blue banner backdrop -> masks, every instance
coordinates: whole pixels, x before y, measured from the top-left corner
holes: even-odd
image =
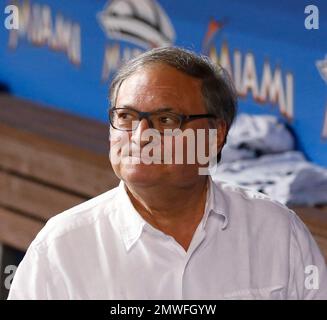
[[[240,99],[240,112],[277,115],[293,128],[298,138],[300,149],[314,162],[327,168],[327,1],[313,1],[319,12],[319,29],[305,29],[305,18],[311,19],[312,10],[305,14],[305,8],[309,3],[303,0],[272,1],[252,0],[156,0],[65,0],[26,0],[8,1],[0,0],[4,23],[0,28],[0,82],[7,84],[14,95],[40,102],[86,117],[107,121],[108,87],[111,77],[122,61],[153,47],[167,45],[177,45],[208,55],[215,62],[220,63],[232,74]],[[14,8],[7,5],[15,5],[19,10],[19,28],[13,30]]]

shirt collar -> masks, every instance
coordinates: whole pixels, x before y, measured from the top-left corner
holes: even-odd
[[[118,208],[120,208],[117,218],[117,224],[127,251],[133,246],[140,237],[145,226],[148,225],[151,227],[141,216],[134,207],[126,191],[124,182],[120,181],[118,188]],[[220,226],[223,231],[229,223],[227,205],[220,185],[215,183],[211,178],[211,176],[208,176],[208,183],[207,196],[204,215],[200,223],[203,229],[204,229],[208,218],[210,214],[217,214],[221,222]]]
[[[223,191],[220,185],[215,183],[210,175],[208,177],[208,186],[207,197],[204,216],[203,221],[203,226],[204,228],[210,214],[213,213],[217,214],[221,222],[220,226],[223,231],[227,226],[229,221],[229,217],[228,212],[229,214],[227,203],[223,194]]]
[[[116,218],[118,227],[123,240],[125,246],[128,251],[138,239],[143,231],[144,226],[147,222],[143,219],[134,207],[126,191],[124,182],[121,180],[118,187],[118,214]]]

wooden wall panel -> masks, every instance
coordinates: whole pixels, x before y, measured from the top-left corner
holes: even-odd
[[[301,219],[306,225],[314,237],[324,256],[327,263],[327,216],[326,207],[319,208],[311,207],[293,207],[292,209],[296,212]]]
[[[34,133],[41,137],[60,142],[66,145],[77,147],[81,149],[88,150],[94,154],[107,154],[108,124],[97,121],[76,116],[45,105],[42,106],[33,102],[8,95],[0,93],[0,122],[14,128]],[[104,112],[106,112],[106,106],[103,106]]]
[[[45,221],[54,215],[57,214],[88,199],[82,198],[53,188],[11,175],[0,170],[0,205],[6,207],[11,208],[15,210],[20,211]]]
[[[114,174],[107,155],[99,155],[74,147],[64,145],[29,132],[23,132],[5,125],[0,125],[0,168],[42,181],[83,195],[87,197],[92,197],[111,189],[118,185],[118,180]]]
[[[94,120],[86,119],[15,97],[0,93],[0,241],[20,250],[25,250],[43,225],[49,218],[86,200],[113,188],[118,185],[118,180],[113,172],[108,157],[108,125]]]
[[[34,238],[44,225],[44,223],[40,221],[28,218],[7,209],[0,207],[0,242],[22,251],[26,250]]]

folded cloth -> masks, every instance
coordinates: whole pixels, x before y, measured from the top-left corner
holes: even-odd
[[[210,171],[214,180],[220,180],[232,182],[236,184],[246,186],[268,195],[282,203],[290,205],[311,205],[327,203],[327,169],[319,167],[307,161],[301,152],[297,151],[290,151],[280,154],[264,155],[258,158],[234,161],[229,163],[227,162],[220,164],[215,168]]]
[[[277,181],[275,185],[266,187],[265,193],[285,204],[290,205],[305,205],[312,206],[320,204],[327,204],[327,170],[308,162],[306,162],[298,166],[287,176]]]
[[[240,114],[237,117],[229,132],[227,139],[227,143],[228,149],[234,150],[245,149],[251,150],[260,154],[278,153],[293,150],[294,148],[294,139],[291,133],[287,128],[277,117],[270,115],[257,115]],[[223,156],[223,161],[225,161]]]
[[[226,162],[228,163],[236,161],[242,159],[247,159],[254,158],[257,156],[255,151],[253,150],[248,149],[244,147],[234,147],[227,143],[224,147],[222,151],[222,155],[221,162]]]

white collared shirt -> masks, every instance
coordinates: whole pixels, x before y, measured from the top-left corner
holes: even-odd
[[[315,242],[307,229],[295,214],[287,208],[259,193],[224,183],[215,183],[209,177],[209,186],[205,211],[187,252],[171,237],[156,229],[146,222],[134,208],[125,190],[123,182],[116,188],[51,218],[30,246],[15,275],[8,299],[327,299],[327,275],[325,262]]]

